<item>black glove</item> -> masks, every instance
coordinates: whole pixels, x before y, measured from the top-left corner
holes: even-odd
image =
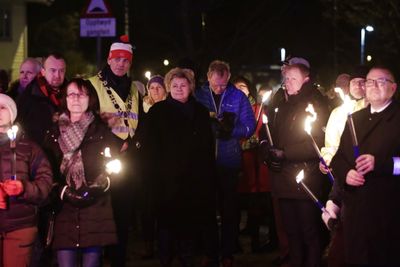
[[[98,176],[97,177],[95,181],[86,188],[86,190],[88,194],[88,196],[95,198],[101,195],[109,189],[110,185],[110,180],[106,174],[103,173]]]
[[[274,148],[273,147],[269,149],[268,157],[269,157],[268,163],[271,170],[275,172],[280,172],[282,168],[282,162],[285,158],[285,156],[284,151],[276,148]]]
[[[93,197],[89,196],[88,191],[84,188],[80,188],[79,191],[76,190],[66,185],[62,187],[61,188],[60,196],[61,200],[66,201],[73,205],[73,206],[80,207],[85,207],[89,205],[94,201]]]
[[[235,113],[229,112],[223,112],[222,117],[219,121],[219,125],[218,123],[216,134],[217,132],[217,138],[224,139],[229,139],[231,136],[233,129],[234,129]]]

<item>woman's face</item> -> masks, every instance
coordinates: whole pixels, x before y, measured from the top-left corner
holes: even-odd
[[[11,115],[8,109],[5,104],[0,104],[0,128],[2,129],[9,128],[7,127],[11,125]]]
[[[170,85],[171,97],[174,99],[183,103],[187,102],[190,94],[191,93],[189,81],[185,78],[182,78],[176,77],[174,78],[173,78]]]
[[[74,83],[73,83],[68,86],[67,91],[67,95],[66,100],[67,104],[67,108],[71,114],[71,116],[76,115],[80,115],[87,111],[89,103],[89,97],[85,91],[86,90],[79,90],[76,84]]]
[[[166,95],[166,91],[164,87],[158,83],[156,82],[154,82],[150,84],[149,89],[149,93],[152,100],[156,103],[165,99]]]

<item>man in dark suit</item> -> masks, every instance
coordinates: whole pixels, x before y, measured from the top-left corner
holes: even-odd
[[[370,104],[368,107],[353,114],[354,123],[359,143],[360,156],[355,158],[352,147],[352,141],[349,128],[346,127],[341,139],[339,149],[332,162],[332,166],[338,181],[344,187],[343,216],[345,247],[345,259],[347,264],[358,266],[400,266],[400,260],[398,256],[400,249],[400,214],[397,210],[400,197],[400,105],[392,98],[397,88],[392,72],[388,69],[383,67],[374,67],[369,72],[366,78],[366,97]]]

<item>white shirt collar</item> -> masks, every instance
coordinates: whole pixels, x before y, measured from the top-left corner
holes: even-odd
[[[372,106],[372,104],[370,108],[371,114],[374,113],[379,113],[383,111],[385,109],[391,104],[392,100],[391,100],[381,108],[377,109],[374,109]]]

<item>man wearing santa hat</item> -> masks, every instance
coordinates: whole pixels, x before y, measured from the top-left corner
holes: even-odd
[[[139,113],[142,113],[142,107],[141,100],[136,83],[127,75],[132,64],[133,50],[132,46],[129,42],[128,36],[125,35],[111,45],[107,60],[107,65],[94,76],[89,79],[97,91],[100,105],[100,115],[104,121],[108,124],[112,132],[121,142],[121,156],[125,166],[130,166],[135,165],[136,154],[139,146],[136,145],[135,134],[139,120]],[[133,203],[132,194],[133,187],[132,182],[135,175],[133,168],[126,167],[124,172],[120,176],[118,181],[114,181],[114,185],[111,191],[114,214],[114,218],[116,222],[118,238],[118,244],[111,249],[111,265],[121,267],[125,266],[126,252],[126,248],[131,211],[130,203]]]

